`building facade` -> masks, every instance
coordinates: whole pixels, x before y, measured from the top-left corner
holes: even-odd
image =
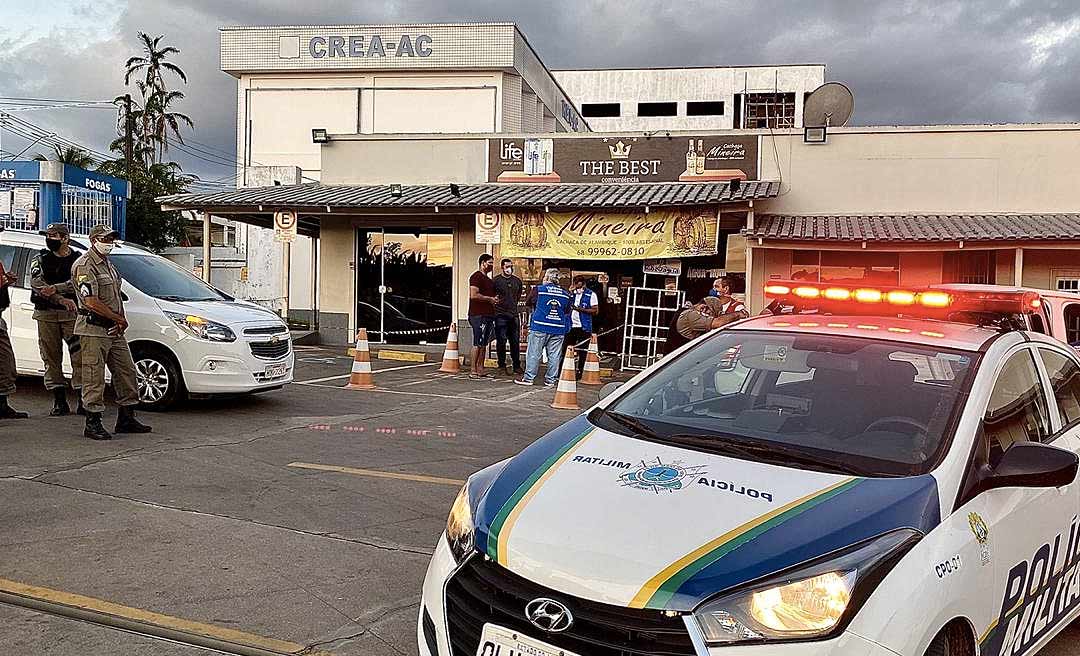
[[[825,66],[821,64],[775,66],[560,70],[552,71],[555,77],[577,105],[593,130],[603,132],[631,132],[802,127],[803,102],[806,96],[825,82]]]
[[[653,129],[727,129],[743,123],[771,127],[800,124],[803,96],[824,80],[824,65],[803,66],[550,72],[521,31],[511,23],[467,23],[463,24],[234,27],[221,29],[221,69],[237,80],[237,187],[290,183],[289,179],[256,180],[269,167],[300,167],[301,183],[323,180],[322,148],[312,140],[313,128],[332,134],[559,134],[594,130],[593,120],[605,130],[641,131]],[[231,273],[216,271],[213,279],[233,281],[228,291],[280,310],[287,306],[293,319],[313,320],[317,300],[314,293],[317,243],[302,235],[285,254],[267,231],[240,225],[235,234],[233,253],[226,259]],[[587,118],[580,110],[583,106],[612,102],[621,103],[623,116]],[[456,168],[430,161],[445,183],[470,179]],[[398,171],[396,181],[403,183],[423,177],[411,171]],[[638,103],[656,105],[661,114],[647,118]],[[662,115],[672,101],[676,105],[675,116]],[[288,290],[283,283],[285,266],[290,270]],[[398,154],[386,151],[380,158],[395,158]],[[742,118],[760,115],[760,122]]]
[[[0,226],[10,229],[38,230],[51,223],[66,223],[73,235],[87,235],[91,227],[100,224],[111,225],[123,235],[125,231],[127,205],[130,192],[127,181],[55,161],[0,161]]]

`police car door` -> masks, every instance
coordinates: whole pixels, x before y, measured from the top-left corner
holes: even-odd
[[[967,515],[971,529],[981,549],[980,559],[989,562],[994,580],[990,626],[975,627],[981,632],[981,654],[988,656],[1018,656],[1032,653],[1061,628],[1080,598],[1080,579],[1072,565],[1079,540],[1076,512],[1080,507],[1080,484],[1076,482],[1064,487],[1006,487],[981,492],[982,503],[972,505],[986,513],[972,512]],[[1077,451],[1076,426],[1063,426],[1045,371],[1042,351],[1029,344],[1015,349],[1002,360],[983,418],[982,454],[975,455],[993,468],[1010,446],[1018,442],[1035,441]],[[1075,372],[1076,385],[1080,385],[1080,371]],[[1080,402],[1074,408],[1080,421]]]

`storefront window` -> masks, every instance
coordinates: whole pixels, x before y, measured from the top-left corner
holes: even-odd
[[[852,253],[840,251],[793,251],[792,256],[791,275],[793,279],[825,282],[846,283],[862,283],[894,286],[899,284],[899,254],[887,252],[858,252]]]
[[[943,282],[948,283],[981,284],[992,284],[995,278],[994,261],[995,251],[975,251],[947,252],[943,254]]]

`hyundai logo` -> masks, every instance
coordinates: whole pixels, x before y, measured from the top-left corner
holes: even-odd
[[[527,604],[525,608],[525,617],[536,627],[546,632],[557,633],[565,631],[571,627],[574,621],[571,613],[567,607],[561,603],[549,598],[537,598]]]

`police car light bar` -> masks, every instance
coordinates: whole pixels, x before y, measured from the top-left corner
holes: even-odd
[[[865,314],[922,314],[939,315],[943,312],[976,312],[1014,314],[1032,313],[1041,309],[1042,301],[1036,292],[1019,290],[1013,291],[943,290],[928,288],[912,288],[869,286],[854,286],[796,281],[769,281],[764,290],[766,295],[781,302],[786,301],[800,310],[816,310]]]

